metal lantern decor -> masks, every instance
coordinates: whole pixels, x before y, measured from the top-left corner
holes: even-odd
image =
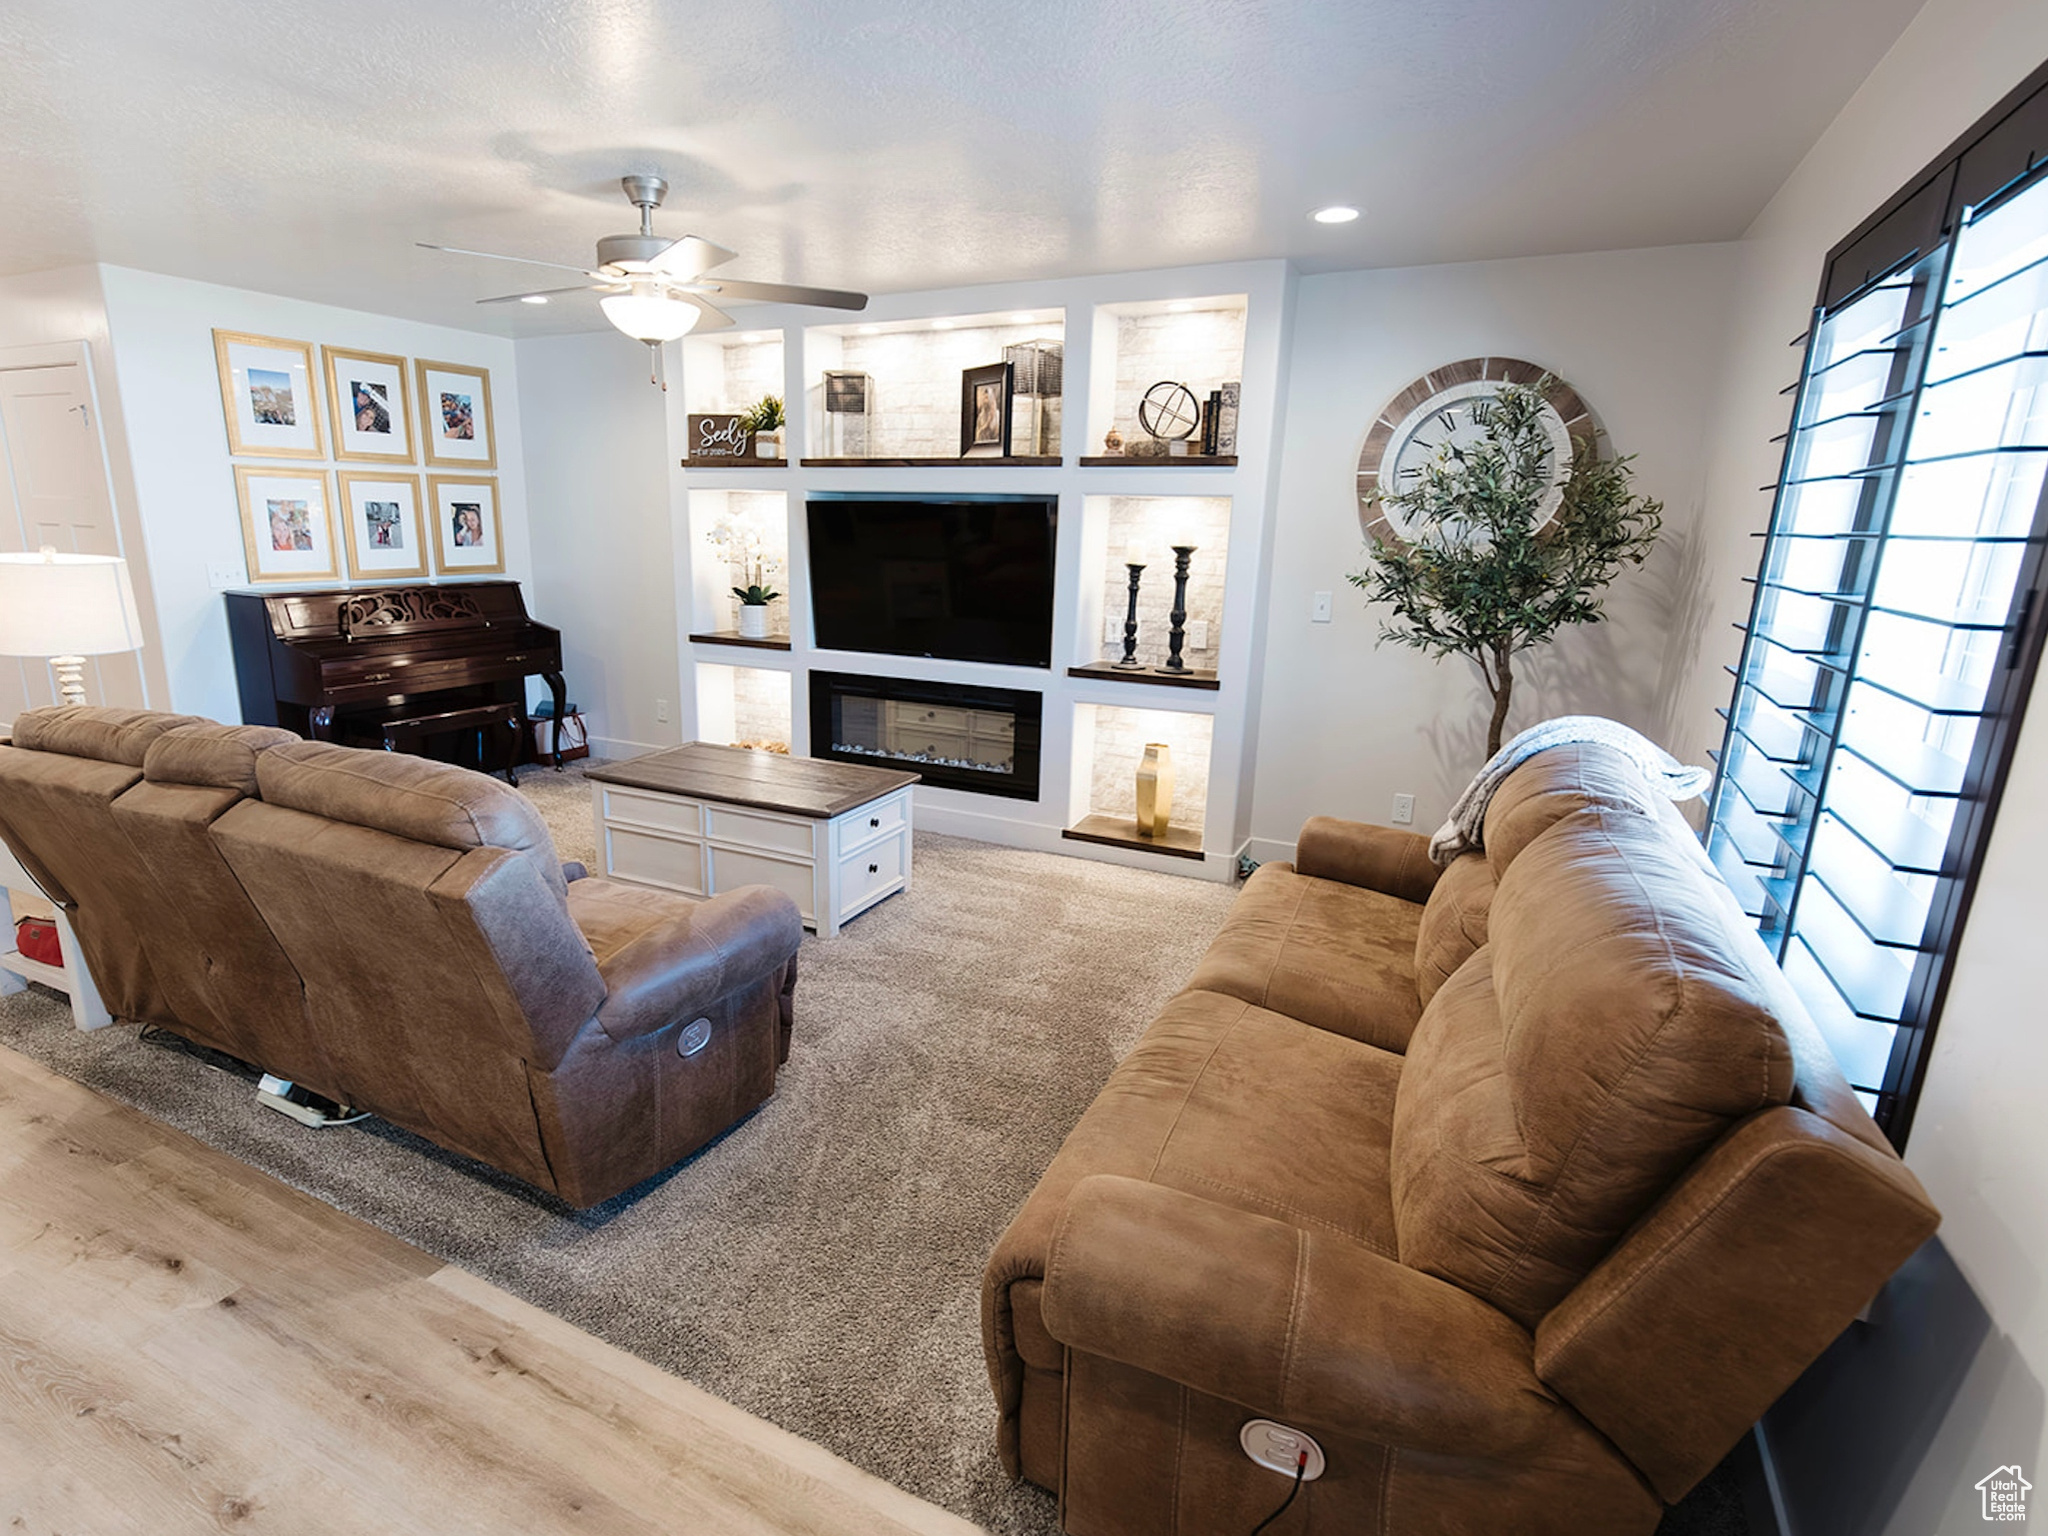
[[[1013,368],[1013,398],[1031,402],[1029,423],[1020,430],[1013,424],[1013,451],[1041,455],[1057,452],[1063,388],[1063,343],[1055,340],[1037,340],[1004,347],[1003,357]]]
[[[872,379],[868,373],[852,370],[826,370],[824,375],[823,400],[826,422],[826,452],[829,456],[859,458],[870,454],[869,424],[872,407]]]

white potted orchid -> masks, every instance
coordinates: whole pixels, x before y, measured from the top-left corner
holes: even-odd
[[[784,568],[782,558],[768,549],[759,526],[750,520],[721,517],[708,539],[728,560],[734,576],[733,595],[739,600],[737,631],[743,639],[765,639],[769,637],[769,604],[783,595],[771,588],[768,582]]]

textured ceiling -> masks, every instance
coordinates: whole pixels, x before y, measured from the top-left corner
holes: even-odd
[[[0,275],[97,260],[516,335],[602,326],[591,301],[475,310],[479,296],[555,284],[548,272],[414,250],[423,239],[585,264],[596,236],[634,227],[616,177],[651,170],[674,183],[657,230],[701,233],[742,253],[723,274],[881,291],[1284,255],[1316,271],[1711,240],[1737,236],[1920,6],[1915,0],[1041,0],[997,6],[981,0],[761,0],[727,9],[667,0],[176,0],[8,0],[0,9]],[[1346,228],[1311,225],[1305,212],[1331,200],[1360,204],[1367,215]]]

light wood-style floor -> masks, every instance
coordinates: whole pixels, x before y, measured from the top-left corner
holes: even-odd
[[[10,1533],[422,1533],[637,1533],[967,1536],[977,1529],[465,1273],[0,1048],[0,1529]]]

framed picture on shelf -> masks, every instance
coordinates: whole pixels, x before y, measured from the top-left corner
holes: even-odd
[[[212,332],[231,456],[320,459],[326,456],[320,429],[312,346],[304,342],[216,330]]]
[[[496,483],[493,479],[452,476],[428,476],[429,515],[432,521],[436,572],[445,576],[504,572],[502,533],[496,501]]]
[[[254,583],[332,580],[341,574],[334,542],[326,471],[236,465],[234,470],[249,580]]]
[[[430,466],[460,467],[474,471],[496,469],[495,442],[488,369],[418,359],[415,365],[425,462]]]
[[[1012,407],[1013,364],[1005,362],[963,370],[961,418],[961,454],[963,458],[1007,456],[1009,448]]]
[[[351,578],[424,577],[429,572],[420,513],[420,481],[416,475],[341,470],[338,476],[344,552]]]
[[[415,460],[410,394],[404,357],[323,347],[323,364],[337,460],[411,465]]]

